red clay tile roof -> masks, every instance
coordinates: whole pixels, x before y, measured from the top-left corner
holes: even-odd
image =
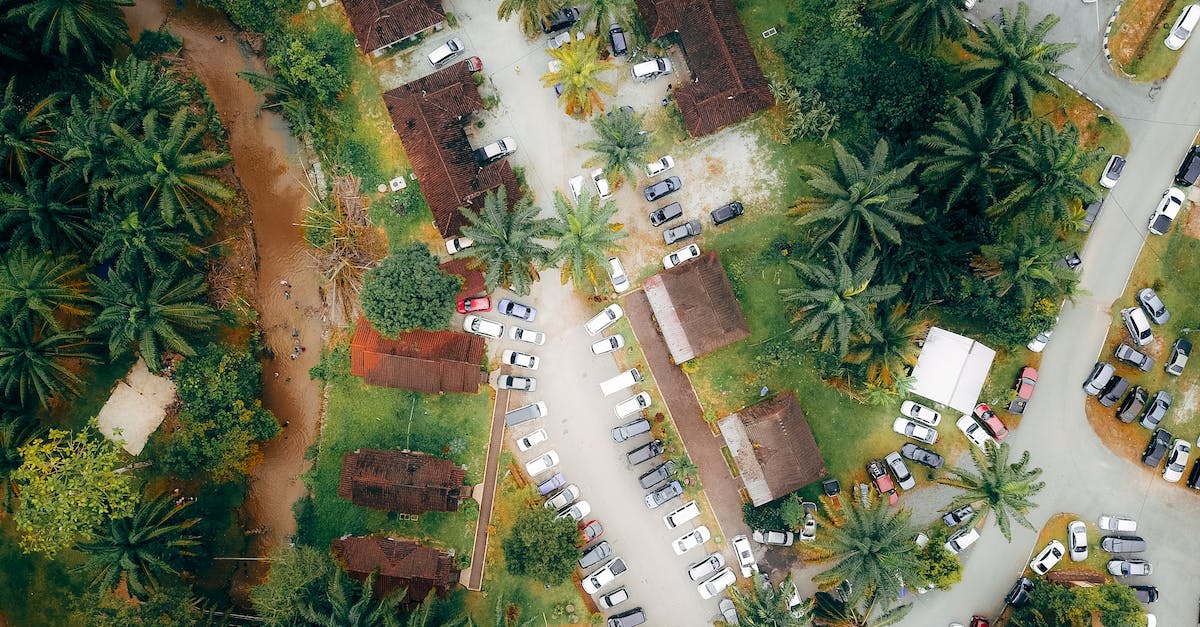
[[[643,282],[643,289],[674,361],[678,365],[749,336],[748,326],[724,269],[715,252],[710,251],[699,257],[653,276]]]
[[[341,0],[359,45],[364,51],[371,52],[428,29],[439,23],[446,21],[446,14],[440,0]]]
[[[385,338],[363,318],[359,319],[351,344],[351,373],[364,379],[367,384],[430,393],[444,392],[477,393],[481,377],[481,365],[485,350],[484,339],[478,336],[455,331],[434,331],[416,330],[404,333],[394,339]]]
[[[483,107],[483,101],[464,61],[384,93],[383,99],[412,166],[420,187],[434,216],[435,225],[444,237],[454,237],[466,222],[458,208],[464,206],[481,208],[485,191],[502,186],[506,189],[509,206],[521,198],[521,190],[510,165],[503,160],[480,167],[474,159],[473,151],[464,129],[471,115]]]
[[[463,495],[465,472],[462,467],[451,461],[441,459],[422,453],[391,450],[360,449],[346,452],[343,459],[338,494],[362,507],[412,514],[420,514],[432,511],[457,511]]]
[[[828,475],[826,468],[810,428],[793,392],[789,391],[725,417],[717,422],[754,506],[759,506],[787,495]]]
[[[405,603],[411,605],[421,602],[431,590],[438,589],[440,594],[446,593],[449,585],[457,581],[459,573],[454,567],[453,557],[450,553],[422,545],[414,540],[391,538],[347,536],[333,540],[331,549],[334,556],[351,576],[361,582],[376,570],[375,593],[378,599],[400,588],[407,588]]]
[[[485,290],[485,284],[483,274],[479,270],[470,268],[468,259],[454,259],[439,265],[439,269],[451,274],[459,276],[465,280],[462,288],[456,297],[456,300],[475,295]]]
[[[654,40],[677,30],[694,80],[683,84],[674,90],[674,95],[688,131],[694,137],[709,134],[775,104],[765,78],[752,50],[743,25],[731,0],[636,0],[639,11]]]

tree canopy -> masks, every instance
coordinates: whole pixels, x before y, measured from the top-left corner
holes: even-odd
[[[416,329],[440,330],[446,328],[454,311],[455,297],[463,285],[463,278],[440,270],[437,260],[422,242],[411,242],[387,255],[375,268],[366,274],[360,296],[364,313],[370,324],[383,335],[392,337]]]
[[[580,536],[575,522],[569,519],[557,518],[554,511],[538,506],[520,512],[514,522],[510,533],[502,540],[506,569],[514,575],[527,576],[550,585],[556,585],[568,580],[574,572],[582,551],[575,545]]]

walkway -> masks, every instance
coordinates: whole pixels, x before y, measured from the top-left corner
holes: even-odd
[[[485,472],[480,501],[480,509],[474,537],[469,576],[466,578],[468,590],[481,591],[482,587],[491,516],[499,473],[498,462],[502,450],[505,427],[504,416],[507,410],[509,390],[497,390],[492,416],[491,428],[485,465]],[[501,368],[500,374],[508,374],[509,368]]]

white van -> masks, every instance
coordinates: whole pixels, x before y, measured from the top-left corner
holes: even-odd
[[[631,71],[633,79],[650,79],[665,74],[671,73],[672,69],[671,63],[667,58],[657,57],[656,58],[636,64],[632,67]]]
[[[619,305],[614,303],[608,306],[595,316],[588,320],[585,324],[585,329],[589,336],[594,336],[618,320],[623,316],[623,310]]]
[[[617,404],[614,410],[617,418],[621,419],[635,413],[639,412],[651,404],[651,397],[647,392],[642,392]]]
[[[700,513],[697,503],[693,500],[664,516],[663,520],[668,529],[674,529],[687,522],[697,517]]]
[[[1171,50],[1178,50],[1183,47],[1200,20],[1200,5],[1194,4],[1186,6],[1180,16],[1173,25],[1169,34],[1165,40],[1166,47]]]
[[[636,368],[632,368],[606,381],[600,383],[600,388],[605,396],[609,396],[620,391],[627,389],[642,380],[641,374]]]

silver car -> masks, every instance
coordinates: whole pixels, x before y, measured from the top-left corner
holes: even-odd
[[[885,463],[896,479],[897,483],[901,489],[908,490],[915,487],[915,481],[908,469],[901,456],[898,452],[892,452],[884,458]]]
[[[693,581],[702,581],[725,566],[725,557],[720,553],[713,552],[703,560],[692,565],[687,571],[689,578]]]
[[[1091,396],[1098,395],[1107,385],[1112,378],[1115,372],[1115,367],[1107,362],[1097,362],[1088,377],[1085,381],[1083,387],[1084,392]]]
[[[1121,310],[1121,316],[1127,330],[1136,346],[1143,346],[1150,343],[1153,339],[1153,335],[1149,319],[1145,312],[1141,309],[1137,307],[1132,307]]]

